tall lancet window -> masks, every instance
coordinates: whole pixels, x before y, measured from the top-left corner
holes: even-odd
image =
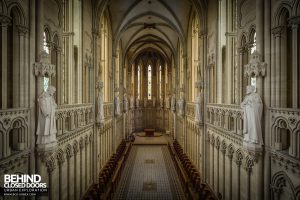
[[[137,76],[138,79],[137,84],[137,91],[138,89],[137,94],[137,98],[140,99],[140,89],[141,91],[140,84],[140,77],[141,73],[140,66],[138,66],[138,72],[137,70],[138,75],[137,73],[138,78]]]
[[[160,100],[162,97],[162,68],[163,67],[159,66],[159,92]]]
[[[148,99],[150,100],[152,96],[152,69],[150,64],[148,67]]]
[[[48,55],[49,53],[49,45],[48,47],[49,39],[49,34],[46,33],[48,32],[44,31],[43,36],[43,49]],[[50,80],[48,76],[47,78],[45,75],[43,82],[43,85],[44,91],[48,91],[46,90],[48,89]]]
[[[256,32],[253,32],[251,40],[252,44],[251,51],[250,49],[252,55],[256,50]],[[251,77],[251,85],[255,87],[256,89],[256,77]]]

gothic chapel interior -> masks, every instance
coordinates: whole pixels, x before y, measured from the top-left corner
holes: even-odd
[[[48,193],[40,196],[0,196],[0,199],[84,200],[101,199],[159,199],[292,200],[300,200],[300,0],[0,0],[0,187],[4,186],[4,174],[39,174],[47,185]]]

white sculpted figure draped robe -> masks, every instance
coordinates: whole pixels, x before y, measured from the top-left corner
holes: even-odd
[[[195,110],[195,119],[196,123],[202,123],[203,121],[203,93],[201,92],[197,95],[196,99]]]
[[[124,109],[123,107],[125,113],[126,111],[127,113],[128,107],[128,100],[126,95],[124,95],[123,103],[124,105],[123,104]]]
[[[167,109],[171,108],[170,107],[170,97],[168,97],[170,96],[166,97],[165,104]]]
[[[163,108],[164,99],[162,97],[160,100],[160,107]]]
[[[104,115],[103,100],[103,96],[102,92],[99,92],[97,100],[97,110],[98,108],[97,115],[97,120],[96,118],[97,123],[101,125],[102,123],[103,125],[104,119]]]
[[[120,101],[119,96],[116,96],[114,101],[115,107],[115,115],[117,116],[121,115],[120,106]]]
[[[132,95],[130,98],[130,108],[133,109],[134,109],[134,97]]]
[[[262,145],[263,143],[261,127],[261,123],[263,108],[263,104],[261,98],[259,94],[255,93],[255,89],[254,86],[247,86],[247,94],[244,100],[241,104],[241,108],[243,109],[244,121],[243,133],[245,134],[244,137],[244,143],[259,145]]]
[[[179,109],[178,113],[180,116],[184,116],[184,100],[181,96],[180,99],[178,101],[178,105]]]
[[[56,124],[55,113],[57,106],[53,97],[54,94],[56,90],[54,86],[49,86],[47,92],[43,92],[38,99],[39,109],[38,122],[37,133],[36,131],[37,137],[37,144],[49,144],[57,141],[56,139],[56,135],[57,131]]]

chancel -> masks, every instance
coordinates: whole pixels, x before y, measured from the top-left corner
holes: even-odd
[[[292,200],[300,200],[300,0],[21,0],[0,0],[0,78],[0,199],[80,200],[109,199],[157,199]],[[13,193],[8,190],[18,191],[7,177],[38,176],[46,189],[42,193]]]

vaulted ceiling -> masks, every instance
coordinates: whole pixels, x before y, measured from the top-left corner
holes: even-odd
[[[154,54],[161,54],[169,63],[176,50],[179,42],[184,42],[188,31],[188,26],[190,15],[191,15],[192,5],[189,0],[110,0],[107,6],[110,17],[113,36],[116,42],[121,42],[122,47],[129,59],[133,60],[145,51],[153,51]]]

